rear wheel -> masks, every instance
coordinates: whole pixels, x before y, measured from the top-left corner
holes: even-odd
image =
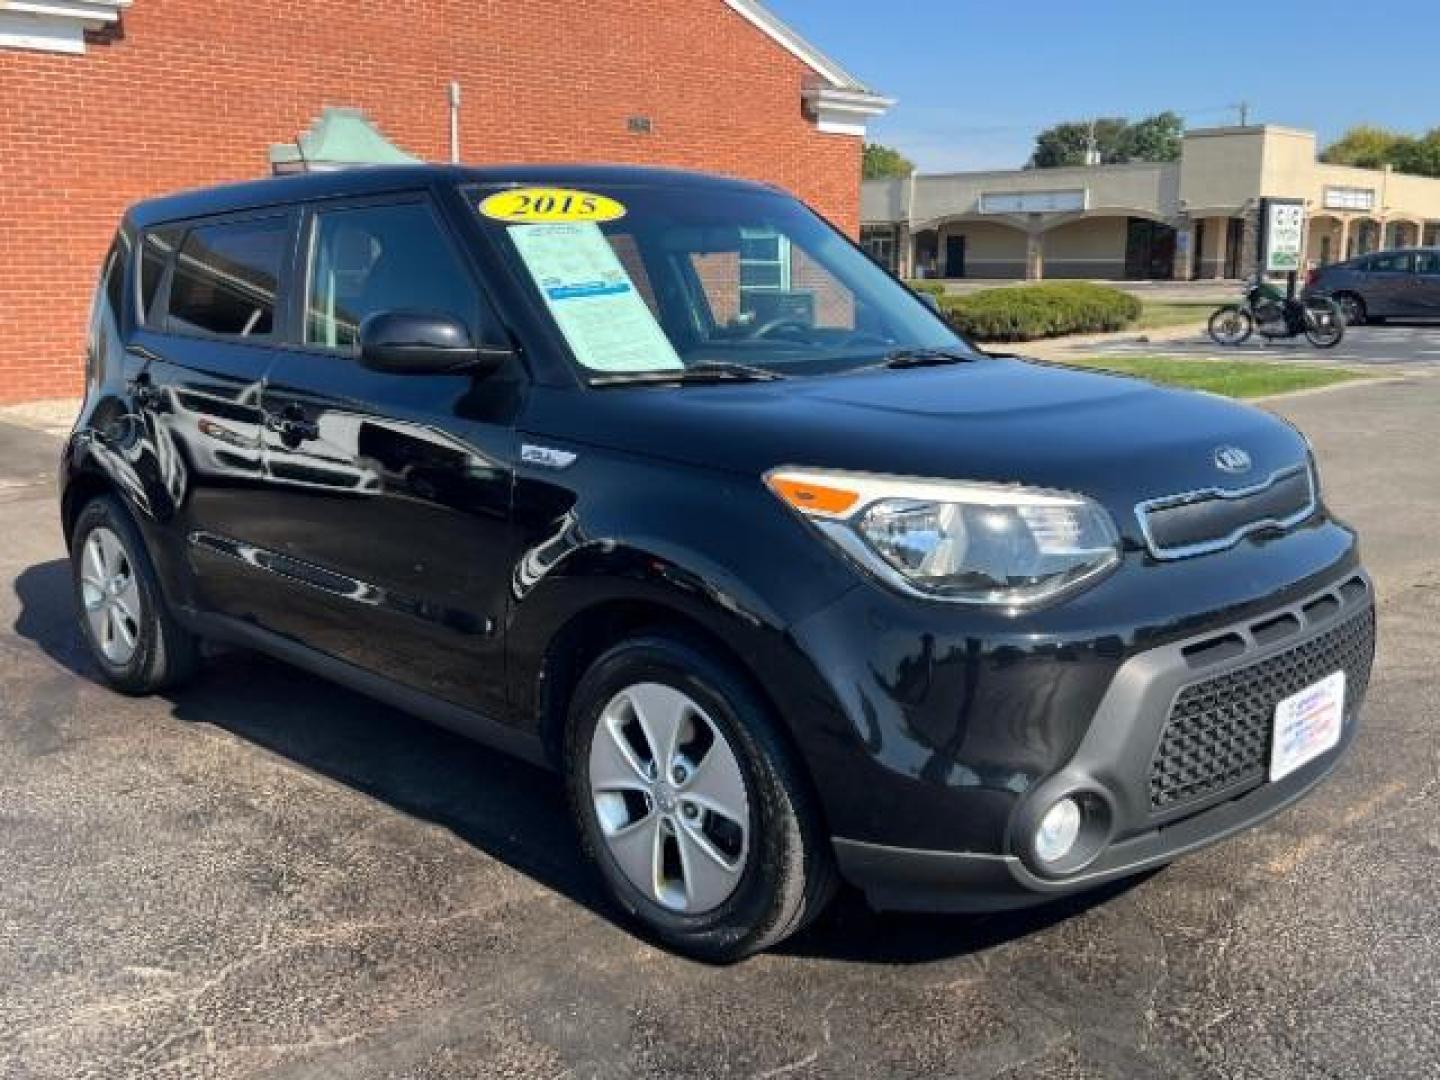
[[[1254,329],[1254,321],[1249,311],[1236,305],[1226,305],[1215,311],[1210,318],[1208,326],[1209,336],[1218,344],[1225,347],[1238,346],[1250,337]]]
[[[1346,326],[1354,326],[1363,325],[1367,319],[1367,311],[1365,303],[1361,297],[1353,293],[1340,293],[1335,298],[1345,322]]]
[[[762,702],[739,674],[682,639],[659,634],[626,641],[603,655],[583,677],[572,702],[566,749],[567,780],[573,809],[587,850],[617,904],[667,947],[712,962],[730,962],[762,950],[797,931],[824,908],[835,882],[829,847],[803,777]]]
[[[73,586],[82,632],[93,659],[110,685],[127,694],[146,694],[176,685],[192,675],[198,663],[197,640],[180,626],[169,612],[139,531],[121,504],[111,496],[101,496],[86,504],[77,517],[70,544]]]

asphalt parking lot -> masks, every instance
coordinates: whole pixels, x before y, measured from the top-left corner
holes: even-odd
[[[0,425],[0,1078],[153,1077],[905,1076],[992,1077],[1431,1077],[1440,1069],[1440,744],[1434,673],[1440,661],[1440,433],[1440,381],[1418,370],[1401,378],[1275,402],[1315,440],[1330,503],[1362,529],[1381,600],[1381,655],[1355,750],[1324,787],[1265,827],[1089,899],[1017,915],[983,918],[875,917],[851,898],[782,950],[727,969],[706,968],[656,951],[615,922],[580,863],[558,786],[547,776],[277,664],[240,653],[212,659],[202,682],[168,699],[124,700],[95,684],[74,629],[51,477],[55,440]]]

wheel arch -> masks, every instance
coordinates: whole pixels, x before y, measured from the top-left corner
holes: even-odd
[[[564,743],[573,695],[583,675],[605,651],[624,640],[650,634],[668,636],[701,651],[728,666],[769,713],[776,736],[783,742],[808,790],[810,801],[828,835],[828,825],[812,770],[779,697],[770,690],[765,673],[736,645],[737,637],[696,612],[662,597],[605,597],[573,611],[549,639],[535,673],[535,718],[548,760],[559,770],[564,767]]]
[[[1330,294],[1330,299],[1343,307],[1346,298],[1352,299],[1358,305],[1362,322],[1370,313],[1370,306],[1363,293],[1352,287],[1344,287],[1336,290]]]
[[[61,497],[61,518],[64,540],[68,548],[76,523],[83,508],[97,497],[106,495],[119,496],[119,490],[112,479],[98,470],[86,469],[72,473],[67,479]]]

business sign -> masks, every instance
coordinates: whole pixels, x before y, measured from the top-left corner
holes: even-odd
[[[1327,186],[1324,190],[1323,206],[1328,209],[1367,211],[1373,210],[1375,203],[1375,190],[1370,188],[1341,186]]]
[[[982,214],[1009,214],[1084,211],[1087,207],[1087,189],[1026,192],[984,192],[979,197],[978,211]]]
[[[1299,271],[1303,250],[1306,219],[1303,199],[1262,199],[1261,215],[1261,266],[1265,274],[1284,274]]]

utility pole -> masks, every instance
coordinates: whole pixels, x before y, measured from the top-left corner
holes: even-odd
[[[461,160],[460,149],[460,136],[459,125],[461,98],[461,84],[457,81],[451,81],[448,90],[448,96],[450,131],[450,158],[452,163],[458,164]]]
[[[1085,156],[1085,164],[1089,166],[1100,165],[1101,159],[1096,133],[1096,120],[1089,120],[1087,148]]]
[[[1250,110],[1250,103],[1243,100],[1231,106],[1238,111],[1239,121],[1239,126],[1244,127],[1248,127],[1248,122]]]

